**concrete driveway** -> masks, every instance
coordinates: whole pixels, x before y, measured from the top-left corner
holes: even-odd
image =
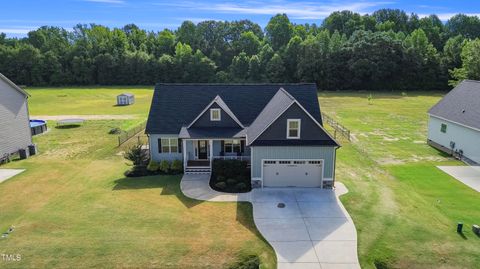
[[[357,237],[355,227],[350,217],[336,196],[347,192],[343,185],[337,184],[337,191],[311,188],[274,188],[254,189],[251,196],[253,207],[254,221],[259,230],[276,251],[278,263],[278,268],[315,268],[319,269],[334,268],[360,268],[357,255]],[[283,203],[285,208],[279,208],[278,203]]]
[[[438,168],[460,181],[466,185],[479,192],[480,192],[480,166],[438,166]]]
[[[283,269],[356,269],[360,268],[357,253],[357,234],[352,220],[338,198],[338,197],[348,191],[342,183],[336,182],[336,190],[325,190],[314,188],[271,188],[255,189],[248,193],[238,194],[229,194],[215,191],[210,188],[209,183],[210,175],[206,174],[198,175],[184,175],[180,184],[181,190],[186,196],[194,199],[215,202],[236,202],[243,201],[252,203],[253,209],[254,221],[259,231],[272,246],[276,252],[278,264],[278,268]],[[283,203],[285,207],[279,208],[278,203]]]

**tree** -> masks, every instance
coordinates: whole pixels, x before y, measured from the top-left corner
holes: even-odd
[[[245,53],[249,56],[257,54],[261,45],[259,38],[251,31],[249,31],[241,34],[240,39],[234,43],[235,48],[236,46],[236,51]]]
[[[377,24],[384,24],[388,22],[390,22],[392,27],[392,30],[396,32],[401,31],[406,32],[408,29],[408,25],[409,17],[404,11],[397,9],[382,9],[375,11],[372,15],[376,20]]]
[[[276,82],[276,83],[285,81],[284,74],[285,74],[285,70],[284,63],[282,59],[278,54],[274,54],[274,55],[268,63],[267,66],[266,70],[267,76],[271,82]]]
[[[245,52],[241,52],[238,56],[235,56],[232,62],[232,64],[230,68],[231,77],[236,81],[242,82],[246,80],[249,74],[249,58],[248,58],[246,53]]]
[[[349,36],[356,30],[364,30],[365,28],[363,21],[363,17],[359,14],[351,11],[345,10],[343,11],[338,11],[334,12],[327,17],[325,19],[322,24],[324,28],[329,30],[332,33],[336,31],[343,33]]]
[[[480,37],[480,19],[476,16],[469,16],[462,14],[457,14],[449,19],[446,24],[445,27],[450,37],[455,36],[460,34],[469,39],[474,39]]]
[[[461,55],[462,63],[462,68],[455,68],[451,73],[454,80],[450,81],[450,85],[455,85],[465,79],[480,80],[480,40],[479,38],[467,42],[463,47]]]
[[[443,65],[445,66],[446,70],[452,70],[456,68],[460,68],[462,64],[461,55],[462,49],[467,41],[462,35],[457,35],[457,36],[449,38],[445,44],[444,48],[443,49]]]
[[[288,18],[286,14],[278,14],[271,18],[266,27],[266,33],[267,39],[271,45],[274,50],[276,51],[283,47],[287,45],[292,36],[293,32],[293,27]]]
[[[254,82],[258,82],[262,81],[263,73],[261,66],[261,62],[259,57],[257,55],[253,55],[250,59],[249,61],[249,65],[248,70],[249,80],[253,81]]]

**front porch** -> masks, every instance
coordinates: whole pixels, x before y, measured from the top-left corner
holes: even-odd
[[[250,148],[245,145],[245,139],[182,139],[182,148],[184,164],[186,164],[184,169],[186,173],[194,171],[211,172],[212,163],[214,159],[233,160],[241,160],[250,162]]]

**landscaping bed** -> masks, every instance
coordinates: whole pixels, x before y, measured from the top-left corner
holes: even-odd
[[[251,191],[251,180],[250,171],[247,161],[233,160],[214,160],[212,166],[212,172],[210,180],[210,184],[211,188],[217,191],[231,193],[243,193]]]

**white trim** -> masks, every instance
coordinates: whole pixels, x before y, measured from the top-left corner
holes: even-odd
[[[262,183],[262,187],[263,189],[264,179],[264,169],[265,161],[307,161],[305,162],[312,161],[321,161],[322,163],[321,181],[320,188],[323,188],[324,175],[325,169],[324,170],[325,163],[325,159],[261,159],[261,177],[260,179]],[[252,170],[253,172],[253,168],[252,166]]]
[[[210,121],[221,121],[221,109],[219,108],[210,108]],[[213,118],[214,112],[218,112],[218,119]]]
[[[240,127],[245,128],[243,125],[233,113],[223,100],[218,94],[202,111],[187,127],[188,128],[190,128],[206,111],[215,103],[221,107],[236,123],[240,125]]]
[[[287,127],[286,129],[287,133],[286,138],[289,139],[300,139],[301,137],[300,132],[301,134],[301,119],[287,119]],[[297,132],[297,136],[290,136],[290,123],[292,122],[296,122],[298,123]]]
[[[5,82],[11,86],[16,90],[20,92],[26,96],[27,98],[31,96],[30,94],[21,88],[5,76],[1,73],[0,74],[0,78],[5,81]]]
[[[179,138],[177,137],[159,137],[157,140],[157,145],[158,143],[158,139],[163,140],[165,139],[166,141],[168,138],[169,143],[168,148],[169,146],[169,150],[168,152],[164,152],[163,149],[163,143],[161,143],[161,152],[157,152],[160,154],[166,153],[165,154],[179,153],[178,146],[178,142]],[[176,144],[177,150],[176,152],[172,152],[171,147],[170,139],[174,139],[176,140]],[[157,147],[157,151],[159,150]]]
[[[185,174],[185,170],[187,166],[188,157],[187,156],[187,141],[182,139],[182,146],[183,160],[183,164],[184,172]]]
[[[460,123],[457,122],[452,120],[449,120],[445,118],[428,113],[429,116],[432,117],[442,120],[450,122],[461,126],[467,128],[477,131],[479,131],[480,133],[480,129],[473,127]]]

